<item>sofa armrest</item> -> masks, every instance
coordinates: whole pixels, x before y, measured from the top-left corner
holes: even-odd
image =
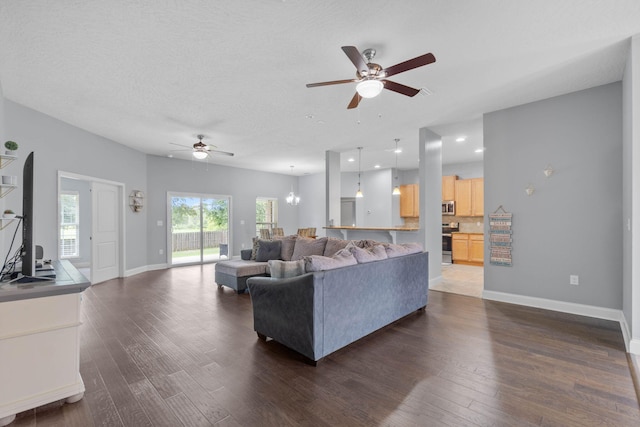
[[[251,258],[252,249],[242,249],[240,252],[242,261],[243,260],[250,260]]]
[[[247,280],[247,284],[252,301],[254,318],[254,330],[258,333],[273,339],[313,360],[317,360],[318,333],[313,332],[321,330],[322,317],[320,313],[314,320],[314,295],[316,291],[314,284],[314,273],[308,273],[303,275],[284,279],[278,279],[266,277],[252,277]]]

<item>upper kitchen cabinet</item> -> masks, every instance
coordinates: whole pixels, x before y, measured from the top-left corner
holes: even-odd
[[[472,178],[474,179],[456,180],[455,183],[455,190],[456,212],[457,216],[484,216],[484,182],[483,178]]]
[[[452,175],[448,176],[442,176],[442,201],[450,201],[455,200],[455,183],[458,178],[458,175]]]
[[[406,185],[400,185],[400,217],[419,217],[419,186],[416,184],[410,184]]]

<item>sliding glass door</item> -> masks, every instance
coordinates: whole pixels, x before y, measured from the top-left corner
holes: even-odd
[[[170,248],[169,261],[170,265],[180,265],[210,262],[229,258],[229,214],[230,198],[226,196],[204,195],[181,193],[169,193],[168,198],[169,238],[171,243]]]

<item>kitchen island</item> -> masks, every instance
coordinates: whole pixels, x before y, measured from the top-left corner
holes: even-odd
[[[62,399],[71,404],[83,398],[85,388],[79,370],[79,338],[81,294],[91,283],[67,260],[52,262],[57,276],[55,280],[19,284],[13,283],[0,283],[0,379],[0,426],[5,426],[13,421],[17,413]]]
[[[403,242],[416,241],[419,228],[415,227],[368,227],[346,226],[329,226],[325,227],[327,237],[335,237],[347,240],[356,240],[369,239],[383,242],[398,243],[398,233],[404,236],[400,240]]]

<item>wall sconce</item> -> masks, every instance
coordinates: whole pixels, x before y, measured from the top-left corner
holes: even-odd
[[[532,196],[535,191],[535,189],[533,185],[533,184],[530,183],[526,188],[525,191],[528,196]]]
[[[130,198],[130,202],[129,206],[130,206],[133,212],[138,212],[142,211],[144,204],[143,199],[144,201],[144,196],[142,191],[138,190],[133,190],[130,195],[129,198]]]
[[[547,178],[553,175],[554,171],[553,167],[549,164],[543,171],[545,175]]]

